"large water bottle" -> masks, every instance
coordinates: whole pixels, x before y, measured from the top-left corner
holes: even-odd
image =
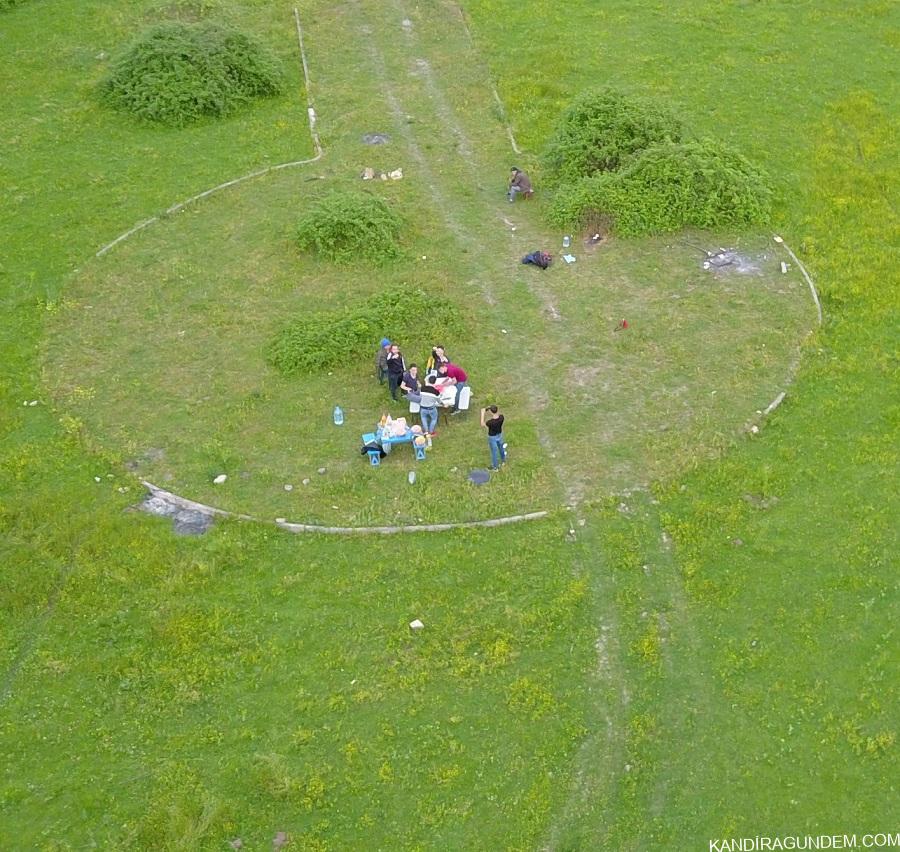
[[[333,412],[333,416],[334,424],[338,426],[343,425],[344,421],[344,415],[342,410],[340,406],[336,405]]]
[[[571,244],[571,240],[570,236],[567,235],[563,237],[563,248],[569,248]]]

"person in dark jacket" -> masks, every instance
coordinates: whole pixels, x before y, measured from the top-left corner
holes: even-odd
[[[398,402],[397,392],[403,377],[405,370],[405,362],[399,347],[397,344],[392,344],[386,357],[387,375],[390,393],[393,400]]]
[[[507,195],[509,203],[514,203],[516,199],[517,194],[521,193],[526,196],[532,195],[533,191],[532,184],[527,174],[516,167],[512,167],[510,176]]]
[[[379,384],[383,385],[387,375],[387,356],[390,350],[391,342],[388,338],[383,338],[380,343],[378,351],[375,358],[376,376],[379,380]]]

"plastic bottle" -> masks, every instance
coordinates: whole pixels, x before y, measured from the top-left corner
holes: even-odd
[[[344,415],[342,410],[340,406],[336,405],[333,412],[333,416],[334,424],[338,426],[343,425],[344,421]]]
[[[563,248],[569,248],[571,243],[571,237],[567,235],[563,237]]]
[[[408,481],[410,485],[414,484],[416,481],[416,472],[414,471],[409,471],[408,476]]]

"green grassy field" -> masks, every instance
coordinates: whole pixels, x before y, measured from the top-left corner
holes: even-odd
[[[897,494],[896,85],[890,73],[899,24],[893,4],[693,3],[516,4],[483,0],[464,4],[474,50],[453,4],[305,4],[302,9],[325,158],[313,166],[244,184],[163,220],[95,260],[98,247],[173,203],[245,172],[311,155],[290,6],[274,3],[126,4],[35,1],[2,13],[2,212],[0,418],[0,846],[10,849],[223,849],[233,837],[261,850],[282,830],[296,849],[706,849],[710,839],[730,836],[892,831],[897,799]],[[326,185],[348,183],[367,165],[404,168],[404,181],[386,188],[413,222],[406,262],[388,274],[462,296],[474,330],[458,349],[492,395],[513,387],[514,463],[475,496],[448,474],[488,458],[474,423],[453,423],[416,500],[399,465],[371,471],[350,452],[378,397],[363,364],[340,375],[355,394],[346,429],[314,443],[298,415],[314,409],[327,428],[330,382],[284,380],[265,372],[258,347],[298,309],[378,288],[377,272],[338,273],[291,254],[290,229],[303,204]],[[779,186],[775,228],[807,262],[823,294],[827,324],[807,341],[786,401],[753,437],[742,430],[783,386],[813,313],[795,273],[709,283],[678,239],[610,244],[540,278],[514,266],[535,240],[559,240],[540,225],[540,203],[515,206],[515,235],[501,193],[510,150],[486,83],[495,79],[530,168],[567,99],[597,79],[670,100],[701,132],[717,134],[767,167]],[[93,91],[111,51],[158,17],[188,14],[224,18],[263,37],[286,63],[292,91],[226,119],[176,131],[137,126],[97,105]],[[538,507],[554,510],[545,522],[498,530],[349,540],[287,535],[265,525],[220,522],[203,539],[176,539],[165,522],[128,511],[142,490],[125,463],[139,459],[139,472],[239,511],[353,523],[470,517]],[[289,503],[282,488],[331,454],[335,473]],[[690,242],[730,240],[766,252],[768,235],[689,235]],[[395,142],[377,151],[356,143],[362,133],[388,130]],[[215,492],[208,479],[226,465],[236,489]],[[611,332],[621,315],[639,317],[627,339]],[[140,461],[149,447],[166,447],[165,462]],[[427,627],[414,637],[406,625],[418,616]]]

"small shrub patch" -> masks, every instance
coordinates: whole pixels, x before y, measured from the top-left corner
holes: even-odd
[[[376,341],[383,336],[402,341],[409,352],[418,345],[425,346],[433,340],[460,336],[464,330],[462,319],[454,303],[445,298],[432,296],[419,289],[395,286],[371,296],[354,309],[318,313],[302,317],[283,330],[269,346],[266,360],[284,374],[308,373],[365,358],[373,354]]]
[[[284,90],[284,78],[278,61],[261,45],[243,33],[214,22],[190,23],[171,21],[156,26],[146,32],[114,62],[110,74],[101,84],[101,98],[113,107],[130,113],[142,120],[180,126],[207,116],[221,117],[256,97],[276,95]]]
[[[610,89],[587,91],[579,96],[561,116],[544,157],[548,182],[551,186],[572,183],[600,172],[615,171],[632,156],[656,143],[680,140],[683,132],[681,122],[667,110],[651,102]]]
[[[619,171],[598,174],[584,179],[556,195],[548,214],[550,221],[561,227],[579,226],[600,214],[607,214],[612,218],[616,232],[624,236],[666,233],[686,227],[706,228],[740,227],[765,221],[769,217],[772,192],[766,175],[737,152],[714,140],[707,139],[693,142],[657,144],[635,157]]]
[[[400,217],[381,199],[367,192],[332,191],[305,213],[298,224],[297,243],[301,250],[315,252],[334,262],[347,263],[362,259],[378,265],[397,259],[401,253],[399,240],[402,224]]]
[[[6,11],[15,7],[22,4],[25,0],[0,0],[0,12]]]

